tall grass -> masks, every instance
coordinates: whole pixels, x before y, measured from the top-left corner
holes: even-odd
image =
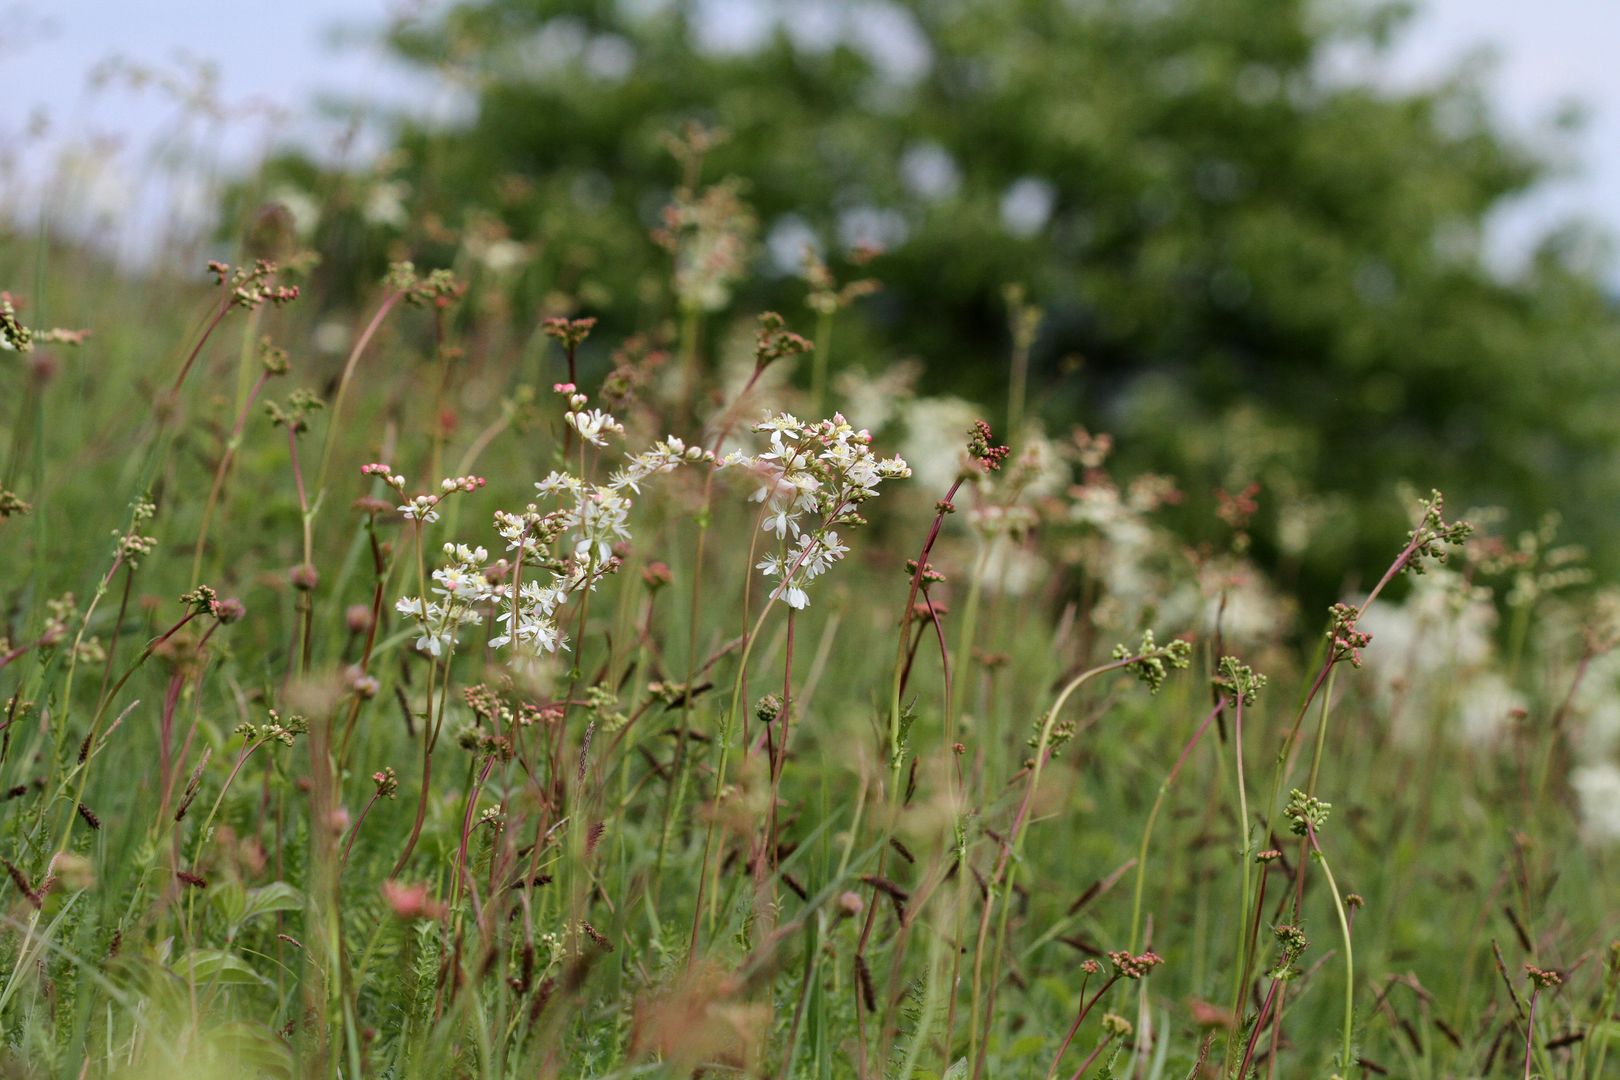
[[[0,936],[0,1016],[8,1071],[18,1075],[1010,1077],[1603,1076],[1616,1017],[1612,854],[1578,776],[1604,752],[1596,717],[1613,694],[1614,607],[1573,577],[1546,533],[1474,536],[1432,495],[1381,567],[1346,567],[1346,604],[1300,619],[1248,549],[1245,525],[1269,497],[1252,489],[1223,501],[1225,549],[1194,549],[1156,522],[1171,483],[1111,473],[1105,437],[1045,432],[1027,390],[1035,311],[1015,292],[1007,431],[930,422],[901,397],[872,433],[832,408],[872,380],[831,351],[840,311],[878,286],[807,271],[808,338],[781,316],[730,311],[730,290],[749,269],[735,188],[700,188],[693,169],[668,221],[672,271],[643,339],[609,342],[572,306],[526,335],[502,324],[495,283],[399,264],[373,288],[340,347],[302,259],[121,275],[64,246],[9,236],[0,263],[6,306],[0,675],[0,845],[10,880]],[[1499,647],[1495,605],[1515,613]]]

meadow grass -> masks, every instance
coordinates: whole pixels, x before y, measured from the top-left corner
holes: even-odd
[[[808,338],[777,317],[727,314],[723,221],[673,214],[667,309],[637,342],[604,342],[578,310],[529,329],[510,326],[466,275],[396,266],[326,345],[334,318],[295,261],[121,274],[70,248],[7,236],[0,275],[14,302],[2,364],[4,621],[0,650],[0,845],[10,877],[0,938],[0,1011],[8,1075],[1034,1077],[1609,1076],[1617,976],[1614,861],[1571,779],[1601,744],[1588,717],[1613,690],[1614,606],[1581,590],[1547,537],[1469,536],[1438,499],[1414,500],[1413,532],[1390,538],[1388,565],[1345,568],[1346,603],[1299,617],[1246,548],[1254,490],[1224,499],[1224,548],[1194,547],[1155,522],[1172,484],[1110,474],[1105,439],[1044,433],[1026,400],[1027,333],[1010,350],[1010,426],[909,432],[932,459],[895,460],[902,427],[838,418],[837,314],[866,292],[812,276]],[[1381,658],[1380,607],[1408,634]],[[1480,706],[1469,693],[1487,675],[1508,689]]]

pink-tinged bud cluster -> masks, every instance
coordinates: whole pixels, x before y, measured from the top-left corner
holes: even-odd
[[[1113,951],[1108,953],[1108,957],[1120,977],[1131,979],[1139,979],[1147,976],[1152,968],[1164,962],[1162,957],[1150,950],[1134,956],[1126,951]]]
[[[394,473],[389,465],[382,463],[370,463],[362,466],[361,471],[363,475],[374,476],[380,479],[390,487],[403,494],[405,479],[403,475]]]
[[[992,443],[992,432],[988,423],[980,418],[968,431],[968,454],[985,473],[999,470],[1010,452],[1009,447]]]

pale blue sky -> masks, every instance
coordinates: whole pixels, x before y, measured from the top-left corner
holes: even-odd
[[[276,0],[268,5],[189,0],[0,0],[0,199],[14,207],[21,197],[39,197],[45,163],[66,146],[87,146],[99,136],[98,154],[116,142],[124,176],[146,174],[136,164],[167,148],[198,144],[229,162],[245,161],[274,139],[291,134],[329,150],[337,146],[343,124],[318,117],[316,102],[359,95],[402,102],[418,112],[453,110],[455,95],[418,84],[375,50],[337,44],[345,27],[352,43],[366,27],[409,15],[435,0]],[[1369,70],[1363,58],[1350,59],[1355,72],[1398,86],[1436,78],[1482,48],[1496,54],[1490,81],[1494,105],[1511,131],[1558,148],[1572,173],[1501,216],[1491,240],[1498,257],[1509,263],[1531,235],[1573,214],[1592,219],[1620,234],[1620,0],[1419,0],[1419,13],[1393,56]],[[119,79],[97,91],[90,87],[91,72],[114,55],[149,67],[173,70],[190,58],[217,66],[218,98],[249,117],[226,125],[177,127],[178,109],[158,91],[134,91]],[[715,41],[746,36],[773,0],[711,0]],[[105,181],[86,197],[144,207],[147,213],[165,213],[174,193],[147,178],[136,187]],[[1551,142],[1549,117],[1572,100],[1586,106],[1589,123],[1573,141]]]

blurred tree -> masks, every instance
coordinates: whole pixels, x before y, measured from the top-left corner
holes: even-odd
[[[761,224],[763,266],[733,303],[741,314],[769,307],[806,319],[795,253],[813,238],[841,278],[871,273],[885,284],[839,330],[838,365],[915,355],[927,363],[926,388],[999,401],[1009,385],[1005,284],[1021,282],[1046,313],[1030,356],[1030,414],[1113,430],[1129,463],[1174,473],[1190,496],[1178,512],[1213,529],[1213,488],[1264,484],[1258,543],[1297,568],[1316,593],[1338,588],[1338,567],[1378,565],[1403,528],[1396,484],[1446,487],[1454,505],[1500,501],[1523,516],[1560,507],[1613,570],[1620,547],[1605,539],[1620,485],[1613,412],[1620,399],[1616,320],[1589,249],[1572,235],[1551,237],[1524,271],[1509,278],[1484,266],[1481,237],[1493,212],[1541,178],[1545,165],[1494,128],[1476,82],[1462,77],[1419,93],[1375,88],[1343,72],[1385,48],[1406,14],[1404,5],[1228,0],[819,0],[744,5],[615,0],[473,0],[389,32],[394,51],[467,89],[468,119],[448,126],[398,118],[396,151],[374,172],[341,180],[318,237],[332,289],[375,278],[390,250],[449,259],[471,233],[525,245],[533,257],[509,284],[513,314],[529,319],[566,293],[615,332],[672,313],[667,253],[648,239],[681,176],[663,140],[693,119],[730,134],[703,162],[704,180],[736,175]],[[286,157],[271,164],[267,182],[320,186],[311,163]],[[853,271],[846,253],[865,242],[885,250],[872,266]],[[391,212],[401,191],[413,214]]]

